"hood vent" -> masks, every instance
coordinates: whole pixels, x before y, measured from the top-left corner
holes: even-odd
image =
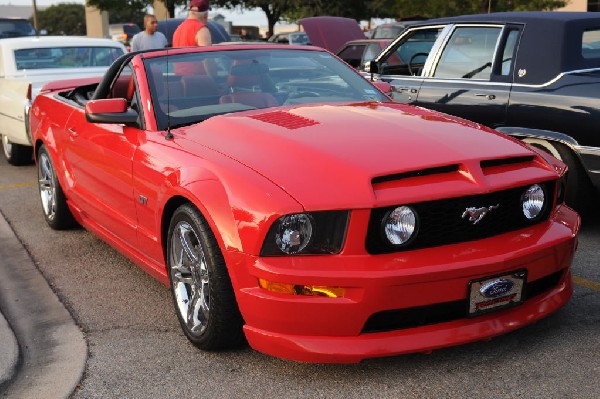
[[[532,155],[530,156],[523,156],[507,158],[500,159],[486,160],[481,161],[480,165],[482,169],[493,167],[503,166],[515,164],[527,163],[531,162],[536,158]]]
[[[408,178],[448,173],[456,172],[460,169],[458,164],[454,164],[452,165],[444,166],[411,171],[376,177],[372,179],[372,184],[377,184],[387,182],[400,180]]]
[[[300,116],[293,114],[289,112],[281,111],[274,111],[253,116],[249,117],[263,122],[272,124],[292,130],[300,128],[307,127],[320,124],[319,122]]]

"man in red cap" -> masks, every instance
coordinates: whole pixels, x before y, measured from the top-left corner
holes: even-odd
[[[189,5],[189,16],[175,31],[173,37],[173,47],[200,46],[207,46],[212,44],[210,32],[206,24],[208,19],[209,1],[207,0],[190,0]]]

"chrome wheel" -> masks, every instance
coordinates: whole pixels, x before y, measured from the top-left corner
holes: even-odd
[[[43,210],[44,213],[48,221],[52,222],[55,218],[56,214],[56,191],[54,171],[51,162],[47,153],[43,152],[39,156],[38,169],[39,189]]]
[[[190,334],[197,336],[203,334],[209,322],[210,300],[209,292],[210,282],[207,260],[197,233],[189,222],[180,220],[172,231],[170,251],[170,268],[172,288],[177,308],[181,319],[185,324]]]
[[[12,158],[13,149],[13,145],[10,141],[6,135],[2,135],[2,143],[4,154],[7,160]]]

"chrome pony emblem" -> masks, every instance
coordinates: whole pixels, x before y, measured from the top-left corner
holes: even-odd
[[[487,214],[493,210],[498,208],[500,204],[496,204],[489,207],[479,207],[481,208],[470,207],[465,210],[462,215],[463,219],[468,216],[468,220],[474,225],[481,221]]]

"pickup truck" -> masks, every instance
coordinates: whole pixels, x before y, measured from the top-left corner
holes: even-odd
[[[102,76],[108,67],[127,50],[122,44],[108,39],[77,37],[30,36],[0,39],[0,133],[4,155],[11,165],[22,165],[32,162],[31,138],[28,123],[28,116],[31,103],[44,84],[56,80],[79,77]]]
[[[394,101],[421,106],[474,121],[515,137],[550,153],[567,164],[570,170],[567,185],[567,203],[581,211],[590,206],[600,184],[600,13],[542,12],[512,12],[462,16],[432,20],[412,25],[374,59],[361,67],[365,76],[390,83]]]

